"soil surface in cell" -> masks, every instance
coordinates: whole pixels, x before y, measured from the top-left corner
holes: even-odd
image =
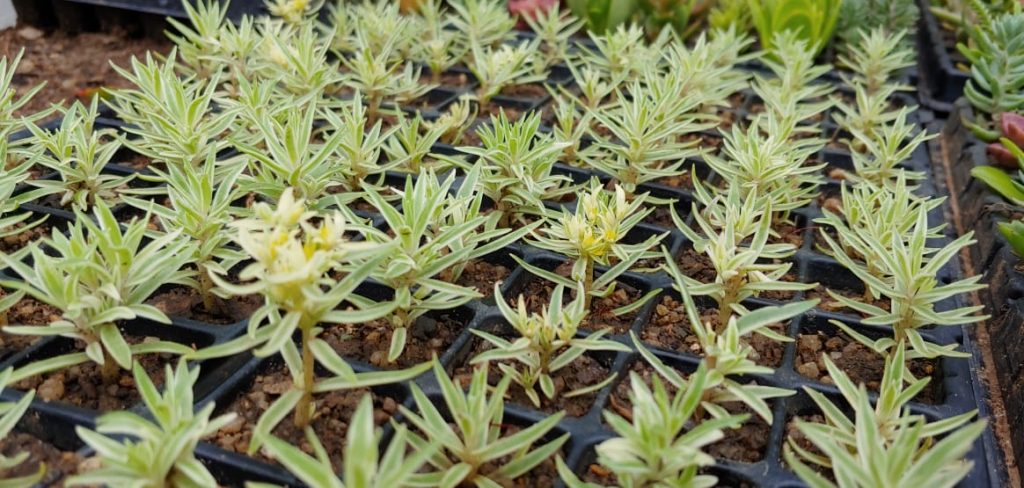
[[[25,53],[12,81],[13,86],[19,95],[43,82],[47,85],[25,106],[16,112],[16,116],[26,116],[63,101],[67,105],[77,99],[88,100],[100,87],[113,88],[125,88],[131,85],[110,66],[111,61],[121,67],[129,66],[132,56],[141,57],[148,51],[163,53],[170,51],[171,43],[162,37],[133,36],[126,33],[92,32],[69,35],[58,30],[50,32],[29,26],[20,25],[0,32],[0,54],[11,59],[24,47]]]
[[[58,487],[63,479],[77,473],[79,466],[83,460],[77,453],[63,450],[50,443],[24,432],[13,432],[0,440],[0,454],[8,458],[25,453],[29,453],[27,459],[15,467],[5,470],[0,470],[0,479],[7,479],[32,475],[38,472],[40,462],[45,466],[45,473],[39,485],[44,486],[49,486],[56,483]]]
[[[385,318],[362,324],[327,325],[321,336],[335,351],[345,358],[358,360],[384,369],[406,368],[430,361],[435,355],[439,358],[462,332],[468,324],[449,314],[442,314],[435,319],[429,316],[421,316],[407,332],[406,345],[400,357],[393,363],[387,363],[387,357],[394,329]]]
[[[593,330],[598,330],[611,327],[613,334],[626,334],[637,317],[637,312],[633,311],[616,316],[613,312],[617,308],[632,304],[643,295],[640,291],[619,281],[615,290],[609,297],[601,298],[594,297],[591,302],[590,312],[581,324],[581,328]],[[520,293],[526,301],[527,309],[532,313],[539,313],[547,308],[556,285],[543,279],[531,275],[527,284]],[[553,272],[563,276],[569,276],[571,272],[572,262],[566,262],[556,268]],[[566,305],[573,300],[574,291],[565,290],[562,303]],[[505,297],[510,305],[516,306],[519,295]]]

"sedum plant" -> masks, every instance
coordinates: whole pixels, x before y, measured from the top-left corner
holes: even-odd
[[[659,78],[651,73],[645,80],[649,86],[660,81],[667,81],[672,84],[664,90],[645,90],[638,81],[629,85],[630,98],[626,99],[618,89],[615,93],[620,102],[613,108],[588,109],[588,113],[597,125],[609,133],[604,138],[595,127],[589,134],[596,140],[595,149],[584,160],[588,165],[615,178],[630,198],[637,190],[639,185],[662,178],[683,174],[684,159],[698,154],[697,141],[679,142],[679,136],[707,128],[708,124],[702,123],[695,109],[704,101],[699,98],[683,91],[678,78],[668,76]]]
[[[940,356],[967,357],[967,353],[955,351],[956,344],[938,345],[926,341],[919,333],[920,328],[970,324],[987,318],[975,315],[982,307],[966,307],[948,310],[937,309],[939,303],[962,293],[967,293],[983,288],[978,275],[942,285],[938,276],[941,269],[965,247],[974,243],[972,231],[938,249],[927,247],[927,241],[932,230],[928,225],[927,213],[923,207],[917,210],[917,220],[912,230],[906,233],[892,233],[887,242],[869,241],[857,242],[853,236],[846,238],[844,229],[837,229],[840,240],[855,247],[861,244],[867,247],[857,254],[872,257],[874,266],[870,271],[867,264],[855,261],[845,253],[834,253],[834,258],[861,280],[870,291],[872,297],[887,297],[891,303],[890,310],[843,296],[829,290],[829,294],[841,304],[867,316],[862,322],[867,325],[892,326],[893,336],[873,341],[842,323],[832,321],[853,338],[870,349],[884,355],[901,343],[907,343],[908,355],[912,358],[932,358]]]
[[[515,256],[516,261],[529,272],[557,284],[576,289],[576,283],[581,283],[584,294],[583,309],[589,311],[592,297],[608,297],[615,289],[616,279],[644,257],[651,257],[650,249],[663,239],[667,234],[652,236],[639,244],[628,244],[623,241],[627,235],[653,208],[644,209],[646,194],[638,196],[631,202],[627,201],[625,191],[619,186],[615,187],[614,193],[605,191],[596,179],[588,192],[580,194],[575,211],[564,210],[559,214],[545,216],[545,225],[540,228],[530,243],[538,247],[565,255],[574,260],[569,278],[527,263]],[[653,290],[645,296],[632,303],[612,311],[617,315],[636,310],[657,293]],[[595,265],[612,266],[608,270],[596,277]]]
[[[265,303],[250,316],[246,333],[231,341],[201,350],[191,355],[193,359],[220,357],[247,351],[260,358],[280,353],[293,381],[293,386],[268,408],[255,427],[250,452],[256,452],[261,441],[292,411],[295,427],[307,427],[314,412],[314,394],[334,389],[363,387],[407,379],[423,372],[424,368],[390,372],[358,374],[319,336],[323,324],[359,323],[386,316],[395,306],[391,303],[368,304],[356,294],[355,290],[385,258],[388,247],[348,241],[345,236],[347,224],[345,216],[340,212],[323,215],[308,210],[304,201],[295,197],[290,189],[284,191],[275,209],[263,202],[256,204],[251,217],[234,222],[237,233],[234,240],[252,262],[239,273],[240,284],[229,283],[219,274],[210,275],[224,297],[262,293]],[[333,378],[318,380],[315,368],[317,363],[334,374]],[[375,252],[380,253],[357,263],[357,259]]]
[[[984,420],[967,424],[978,412],[972,411],[936,422],[928,422],[924,416],[912,414],[905,405],[927,385],[928,379],[913,380],[905,387],[904,349],[901,344],[887,360],[879,394],[874,407],[865,386],[857,387],[826,355],[825,362],[831,377],[853,413],[852,418],[825,396],[809,388],[804,387],[826,418],[824,423],[812,423],[797,419],[796,426],[821,453],[814,453],[802,448],[791,439],[785,449],[785,459],[801,479],[813,487],[934,486],[954,486],[971,471],[973,464],[963,459],[985,428]],[[808,462],[831,470],[835,483],[809,467]]]
[[[362,95],[367,106],[366,116],[370,124],[376,121],[381,112],[382,104],[385,100],[392,100],[403,103],[408,103],[424,95],[436,85],[432,84],[420,84],[420,70],[395,55],[399,38],[397,34],[390,36],[380,49],[374,49],[360,30],[355,43],[355,51],[351,57],[342,57],[342,64],[348,71],[344,84],[353,88]]]
[[[446,110],[435,120],[425,123],[428,129],[438,128],[441,132],[439,142],[450,145],[459,145],[465,133],[476,120],[478,109],[471,101],[465,98],[460,98],[459,101],[450,104]]]
[[[440,450],[429,457],[428,462],[436,471],[418,475],[415,484],[419,486],[447,486],[474,485],[478,487],[488,487],[509,485],[555,454],[569,438],[569,434],[564,434],[552,440],[543,440],[565,414],[561,411],[508,436],[504,433],[508,426],[504,421],[504,397],[512,378],[506,375],[493,389],[487,383],[487,366],[475,368],[467,391],[452,381],[436,359],[433,363],[433,372],[442,393],[450,422],[416,384],[411,384],[412,394],[418,411],[414,412],[403,405],[398,408],[419,433],[410,433],[409,442],[414,451],[430,450],[432,446],[440,445]]]
[[[856,144],[864,148],[864,152],[850,151],[856,174],[850,179],[866,181],[877,186],[892,186],[895,179],[902,177],[911,180],[919,180],[925,177],[924,173],[904,170],[898,166],[909,159],[919,146],[937,136],[923,131],[918,131],[914,124],[906,122],[910,109],[905,107],[899,111],[889,124],[873,130],[873,134],[869,134],[857,129],[852,130]]]
[[[739,427],[747,416],[724,416],[694,425],[693,418],[701,404],[701,398],[708,376],[703,365],[691,377],[687,387],[670,396],[660,378],[652,377],[653,388],[649,388],[638,374],[630,372],[632,413],[630,420],[609,411],[604,412],[604,419],[618,436],[601,443],[596,448],[598,463],[614,475],[619,486],[626,488],[657,486],[713,487],[718,483],[717,477],[701,473],[701,469],[714,464],[714,459],[701,449],[724,438],[723,429]],[[592,488],[600,486],[583,482],[558,458],[558,472],[569,488]]]
[[[470,70],[478,83],[473,99],[481,106],[488,106],[494,96],[499,94],[504,88],[513,85],[521,85],[545,80],[546,72],[537,74],[534,69],[539,44],[535,41],[514,46],[504,44],[497,48],[483,47],[472,45],[472,59],[467,63]]]
[[[223,275],[242,260],[243,254],[230,246],[229,224],[234,220],[237,209],[232,204],[243,196],[237,189],[236,183],[244,166],[236,164],[218,179],[216,174],[219,168],[211,154],[205,165],[199,168],[189,165],[171,166],[165,176],[168,206],[158,205],[154,201],[131,197],[124,199],[129,205],[156,216],[163,232],[178,232],[192,242],[190,263],[195,267],[196,276],[187,280],[185,284],[199,292],[206,312],[215,312],[217,308],[211,271]]]
[[[180,69],[201,79],[207,79],[222,71],[226,73],[225,83],[230,91],[233,83],[240,79],[246,79],[251,73],[249,63],[261,43],[255,29],[254,19],[249,16],[243,16],[238,25],[226,21],[229,3],[212,0],[198,0],[193,4],[187,1],[181,2],[189,23],[173,18],[166,19],[174,29],[166,34],[174,44],[181,61]]]
[[[385,171],[398,165],[401,161],[384,162],[380,156],[385,142],[395,132],[397,128],[383,129],[382,120],[371,121],[368,108],[364,107],[362,96],[357,92],[350,103],[344,104],[340,111],[328,110],[323,113],[328,126],[334,129],[328,140],[339,138],[339,143],[335,150],[334,163],[338,166],[327,169],[336,173],[335,179],[340,180],[344,188],[352,192],[358,191],[365,185],[374,183],[371,179],[382,175]]]
[[[882,90],[885,86],[893,83],[892,79],[902,70],[915,65],[914,52],[903,44],[908,32],[903,30],[890,31],[880,28],[859,32],[855,43],[850,43],[846,54],[837,54],[837,62],[853,71],[853,77],[846,80],[852,86],[862,86],[867,94],[873,94]]]
[[[636,81],[653,66],[657,64],[671,38],[671,31],[666,29],[650,42],[645,42],[645,34],[642,28],[636,24],[629,24],[629,26],[619,25],[613,30],[609,30],[600,35],[591,30],[589,34],[594,47],[592,49],[582,45],[578,46],[583,63],[604,74],[610,80]]]
[[[275,94],[286,99],[296,98],[293,102],[307,103],[316,99],[326,90],[341,81],[341,76],[336,63],[328,60],[329,46],[321,40],[314,24],[310,22],[293,25],[265,20],[257,25],[259,48],[253,55],[251,65],[253,72],[264,79],[276,80],[278,90]]]
[[[326,488],[394,488],[411,486],[416,474],[439,447],[430,444],[407,456],[409,434],[406,427],[399,425],[382,455],[378,454],[382,435],[373,422],[373,405],[370,395],[365,395],[357,407],[349,424],[346,436],[341,480],[334,474],[335,468],[323,445],[310,429],[306,429],[306,439],[315,458],[292,444],[272,436],[263,439],[264,449],[300,480],[310,486]]]
[[[516,20],[509,14],[506,3],[499,0],[456,0],[447,3],[453,12],[450,25],[457,31],[463,34],[466,43],[472,46],[496,48],[500,44],[511,39]],[[475,53],[470,53],[475,57]]]
[[[491,120],[492,124],[479,127],[476,132],[481,141],[481,147],[460,147],[461,151],[480,158],[473,164],[481,167],[479,189],[493,203],[495,212],[500,216],[498,227],[508,227],[514,222],[521,221],[524,214],[543,214],[544,201],[556,200],[571,191],[571,180],[566,176],[552,174],[552,169],[565,145],[554,141],[550,135],[543,135],[539,130],[541,119],[539,113],[535,112],[511,122],[503,112]]]
[[[535,64],[541,70],[552,66],[569,58],[569,52],[571,37],[583,27],[584,20],[575,17],[568,11],[563,10],[556,4],[547,9],[535,9],[531,14],[520,16],[535,34],[540,43],[539,50],[542,61]]]
[[[36,392],[32,390],[24,394],[17,402],[0,402],[0,439],[6,439],[11,432],[30,407]],[[46,472],[46,466],[40,462],[37,472],[18,477],[0,477],[0,485],[11,488],[27,488],[35,486],[42,479]],[[7,472],[21,466],[30,456],[31,452],[20,452],[10,456],[0,454],[0,470]],[[12,369],[8,368],[0,372],[0,393],[5,386],[11,383]]]
[[[121,137],[125,146],[142,155],[171,166],[197,166],[203,164],[211,153],[218,153],[229,147],[229,140],[224,135],[234,120],[237,110],[214,110],[214,99],[221,75],[213,73],[207,81],[194,76],[181,78],[175,70],[177,64],[177,53],[173,49],[164,62],[156,62],[148,52],[144,63],[133,57],[130,70],[115,67],[118,73],[132,84],[133,88],[112,90],[109,104],[121,120],[126,121],[125,132],[136,137]]]
[[[130,369],[135,354],[161,353],[186,354],[192,349],[177,343],[162,341],[128,344],[117,325],[118,321],[142,318],[162,323],[171,322],[164,313],[144,302],[160,287],[167,284],[184,284],[191,272],[182,268],[191,258],[190,245],[177,231],[146,241],[148,219],[135,219],[122,228],[107,205],[98,200],[91,216],[76,210],[76,218],[65,234],[55,229],[50,237],[31,245],[31,266],[0,252],[0,258],[20,279],[3,281],[2,286],[21,292],[60,311],[61,318],[45,325],[31,326],[13,325],[3,328],[6,333],[43,336],[61,336],[81,341],[86,345],[84,351],[65,354],[31,363],[15,371],[10,381],[16,381],[90,361],[100,366],[104,382],[110,383],[116,380],[119,368]]]
[[[728,402],[741,402],[770,425],[774,422],[771,409],[766,400],[792,395],[796,392],[787,389],[740,382],[737,378],[746,375],[774,373],[771,368],[760,366],[750,359],[754,349],[743,339],[754,333],[781,342],[792,342],[792,339],[772,331],[768,326],[790,319],[811,309],[817,304],[818,300],[809,300],[778,306],[763,307],[738,317],[733,314],[725,327],[720,330],[702,321],[690,294],[685,288],[678,288],[685,304],[688,322],[700,345],[703,355],[702,366],[707,369],[707,378],[702,387],[701,406],[694,421],[700,422],[705,412],[716,418],[727,417],[728,413],[721,405]],[[631,333],[634,344],[641,355],[664,379],[681,391],[688,390],[687,381],[673,369],[662,362],[642,344],[635,334]]]
[[[843,0],[836,28],[836,35],[848,49],[858,43],[866,32],[877,32],[890,35],[902,32],[909,32],[917,30],[919,15],[919,10],[913,0]],[[909,44],[904,39],[900,43]]]
[[[39,157],[35,159],[35,163],[56,172],[60,179],[38,179],[30,181],[31,185],[39,188],[31,193],[31,200],[47,195],[60,195],[60,206],[71,206],[76,209],[88,210],[100,202],[113,203],[120,199],[120,193],[133,177],[105,173],[104,169],[121,146],[120,141],[111,138],[116,134],[112,129],[98,129],[94,125],[98,115],[98,96],[87,107],[77,102],[63,112],[63,118],[59,127],[51,131],[32,124],[28,126],[33,135],[32,144],[41,147]]]
[[[95,431],[81,426],[75,428],[79,437],[96,452],[100,467],[72,477],[68,481],[68,486],[88,486],[111,485],[146,487],[181,486],[215,486],[216,480],[194,453],[199,442],[233,421],[237,415],[230,413],[211,419],[215,406],[210,402],[198,411],[194,410],[193,388],[199,376],[199,367],[190,370],[185,360],[180,360],[175,370],[166,364],[164,393],[160,393],[141,365],[136,362],[133,367],[133,377],[146,408],[147,418],[129,411],[107,413],[97,418]]]
[[[580,285],[576,289],[576,299],[563,307],[564,286],[558,285],[555,289],[547,308],[538,314],[527,312],[524,296],[520,295],[517,309],[513,310],[501,296],[499,284],[495,284],[496,302],[505,319],[520,336],[513,341],[474,328],[470,331],[488,342],[495,348],[478,355],[471,360],[472,365],[492,361],[514,360],[519,366],[498,362],[498,368],[524,390],[535,406],[540,407],[541,398],[537,391],[537,386],[546,399],[554,399],[558,393],[563,399],[587,394],[599,390],[615,379],[614,375],[593,385],[564,393],[556,392],[552,376],[588,351],[631,351],[626,345],[602,338],[610,329],[600,330],[582,338],[577,337],[578,327],[588,312],[584,307],[584,291]]]
[[[717,277],[713,283],[700,283],[681,274],[669,252],[664,251],[669,273],[675,280],[675,287],[680,290],[685,288],[695,295],[707,295],[714,299],[718,307],[718,332],[728,325],[730,316],[734,314],[744,315],[750,312],[741,302],[766,291],[800,291],[814,288],[816,284],[805,284],[781,279],[791,270],[792,262],[779,262],[795,253],[795,246],[788,243],[769,244],[772,207],[770,202],[749,198],[740,205],[739,192],[730,191],[723,207],[711,206],[714,210],[710,219],[701,214],[694,203],[696,221],[702,232],[698,233],[684,222],[672,208],[672,214],[674,223],[692,243],[695,251],[706,256],[714,268]]]
[[[844,183],[841,188],[840,214],[829,209],[823,209],[824,216],[814,221],[832,228],[840,238],[834,238],[822,227],[820,234],[828,246],[824,251],[829,255],[841,253],[854,260],[862,262],[868,272],[881,278],[881,271],[874,265],[882,258],[872,253],[874,248],[866,242],[877,242],[886,253],[891,253],[890,243],[897,237],[907,243],[914,232],[920,213],[927,213],[941,205],[945,198],[920,198],[913,194],[901,174],[890,188],[884,189],[865,182],[849,187]],[[945,223],[928,229],[926,239],[941,238]],[[871,289],[866,287],[865,300],[871,298]]]
[[[431,123],[424,120],[421,113],[417,113],[411,118],[400,111],[397,114],[396,128],[386,140],[381,148],[389,160],[398,164],[394,169],[418,175],[423,169],[438,170],[448,169],[451,165],[443,158],[438,158],[432,154],[433,146],[438,143],[446,131],[446,127],[442,124]]]
[[[807,43],[813,54],[821,52],[832,38],[841,10],[842,0],[749,0],[748,5],[754,25],[760,38],[762,48],[780,58],[785,57],[781,52],[775,52],[777,35],[788,30]]]
[[[456,196],[448,194],[456,178],[453,172],[441,182],[433,172],[421,173],[415,184],[409,178],[401,194],[400,211],[388,203],[376,189],[366,187],[365,198],[380,211],[389,228],[395,230],[393,237],[380,230],[369,228],[364,230],[368,244],[388,246],[378,252],[378,264],[371,275],[394,291],[394,311],[389,317],[393,330],[387,361],[394,362],[403,352],[408,331],[420,317],[432,310],[449,310],[464,304],[479,295],[475,290],[455,284],[450,278],[455,278],[463,263],[495,251],[519,239],[533,227],[525,227],[514,232],[493,226],[495,218],[478,213],[482,194],[473,192],[477,172],[474,168]]]
[[[990,22],[980,22],[976,25],[964,25],[971,41],[970,45],[958,44],[958,49],[971,64],[971,76],[964,89],[964,95],[975,108],[989,115],[998,121],[998,117],[1004,112],[1018,112],[1024,108],[1024,96],[1021,91],[1024,86],[1024,13],[1011,12],[988,18]]]

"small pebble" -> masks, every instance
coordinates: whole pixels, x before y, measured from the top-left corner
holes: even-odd
[[[29,41],[33,41],[38,39],[44,36],[44,32],[37,28],[30,26],[26,26],[17,30],[17,35],[22,38]]]

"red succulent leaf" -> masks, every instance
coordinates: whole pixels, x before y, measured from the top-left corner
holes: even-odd
[[[1024,147],[1024,116],[1014,113],[1007,112],[1000,115],[1001,123],[1001,128],[1003,136],[1009,139],[1020,147]]]
[[[1008,149],[998,142],[994,142],[987,146],[987,152],[989,156],[996,164],[996,165],[1005,169],[1018,169],[1020,166],[1016,158]]]

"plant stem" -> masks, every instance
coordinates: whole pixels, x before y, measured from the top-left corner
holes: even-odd
[[[216,304],[212,293],[213,283],[208,273],[209,272],[205,265],[198,264],[200,292],[202,297],[204,309],[207,312],[213,312],[216,306]]]
[[[303,383],[303,393],[296,407],[294,418],[294,422],[295,426],[301,429],[309,425],[311,419],[313,399],[314,371],[314,357],[310,345],[312,338],[312,326],[304,323],[300,325],[302,341]]]
[[[594,277],[594,263],[592,259],[582,258],[587,260],[585,261],[584,282],[584,308],[585,312],[589,313],[591,305],[591,291],[593,287]]]
[[[101,376],[104,384],[111,384],[116,383],[120,367],[114,359],[105,348],[103,348],[104,362],[101,369]]]

